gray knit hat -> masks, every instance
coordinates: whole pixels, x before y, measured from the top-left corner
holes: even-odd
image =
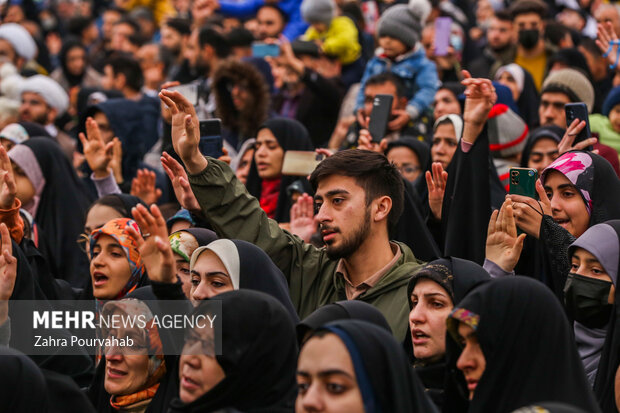
[[[591,113],[594,102],[594,90],[592,85],[588,78],[579,71],[574,69],[567,68],[551,72],[544,81],[542,87],[541,95],[546,92],[556,92],[565,93],[572,102],[584,102],[587,106],[589,114]]]
[[[309,23],[323,23],[329,26],[335,14],[335,4],[334,0],[303,0],[301,7],[301,13],[304,20]]]
[[[412,48],[420,38],[421,28],[420,22],[416,14],[406,5],[400,4],[388,8],[381,16],[378,22],[378,27],[377,31],[378,37],[389,36],[397,39],[404,43],[407,47]]]

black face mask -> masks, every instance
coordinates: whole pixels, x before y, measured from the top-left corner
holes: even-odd
[[[538,29],[531,29],[529,30],[520,30],[518,36],[518,40],[521,45],[526,49],[531,49],[535,47],[539,41],[540,33]]]
[[[564,297],[565,307],[569,316],[576,321],[590,328],[602,328],[606,326],[609,321],[613,305],[608,302],[610,290],[613,284],[609,281],[605,281],[570,273],[568,276],[564,289]]]

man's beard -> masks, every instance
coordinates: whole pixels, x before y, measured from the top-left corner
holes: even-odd
[[[493,52],[497,54],[501,54],[506,51],[511,47],[511,43],[508,43],[499,47],[493,47],[489,46],[489,47]]]
[[[370,209],[368,206],[367,208],[361,224],[356,231],[352,233],[350,237],[342,240],[342,244],[338,247],[333,247],[328,244],[327,245],[326,251],[328,258],[333,260],[345,258],[346,259],[353,255],[368,237],[370,232]]]

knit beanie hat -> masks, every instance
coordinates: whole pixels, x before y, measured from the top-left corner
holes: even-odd
[[[323,23],[329,26],[335,14],[335,5],[334,0],[303,0],[301,7],[301,13],[304,20],[309,23]]]
[[[409,48],[413,48],[420,38],[421,28],[421,23],[418,17],[407,5],[400,4],[388,8],[381,16],[378,22],[377,34],[378,38],[388,36],[399,40]]]
[[[612,89],[607,96],[603,104],[602,111],[603,116],[609,116],[610,111],[617,105],[620,104],[620,86],[619,86]]]
[[[588,108],[588,112],[591,113],[594,102],[594,89],[587,77],[577,70],[568,68],[551,72],[543,82],[541,94],[548,92],[556,92],[565,93],[572,102],[584,102]]]
[[[489,148],[494,157],[502,158],[512,156],[521,153],[526,143],[529,132],[527,124],[513,111],[506,104],[495,104],[488,115],[488,134],[490,143]]]

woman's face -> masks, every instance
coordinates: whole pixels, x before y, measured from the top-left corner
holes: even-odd
[[[85,72],[86,64],[86,54],[83,48],[79,47],[74,47],[69,50],[66,56],[66,66],[68,71],[70,75],[78,76]]]
[[[387,154],[388,161],[394,164],[404,178],[410,182],[413,182],[421,174],[420,166],[420,162],[417,154],[412,150],[404,146],[392,148]]]
[[[13,170],[16,187],[16,194],[17,198],[21,201],[22,205],[26,205],[33,200],[36,194],[35,188],[30,180],[19,166],[13,162],[12,163]]]
[[[437,119],[444,115],[450,114],[454,114],[461,115],[462,110],[459,102],[453,93],[447,89],[439,89],[436,94],[433,102],[434,110],[434,118]]]
[[[547,175],[544,187],[548,197],[551,201],[552,214],[554,221],[564,228],[577,238],[583,234],[589,226],[590,217],[587,211],[585,203],[578,189],[561,173],[554,170],[550,170]]]
[[[284,151],[271,131],[267,128],[263,128],[258,133],[256,141],[254,157],[257,166],[258,174],[261,179],[273,179],[277,178],[281,175],[284,153]]]
[[[458,142],[454,128],[451,123],[445,123],[437,126],[435,130],[431,148],[431,154],[432,162],[440,162],[445,171],[450,163],[457,149]]]
[[[191,298],[195,303],[215,296],[225,292],[234,290],[231,278],[226,268],[218,256],[212,250],[204,250],[197,259],[191,274]]]
[[[175,261],[176,270],[176,274],[182,284],[182,289],[187,298],[191,300],[191,294],[192,286],[190,274],[190,264],[182,256],[175,252],[173,254]]]
[[[414,355],[416,359],[428,361],[434,361],[440,359],[445,353],[446,320],[450,313],[453,307],[452,299],[448,294],[446,290],[437,283],[429,279],[422,278],[416,284],[411,295],[412,309],[409,315],[409,323],[411,334]]]
[[[521,91],[520,93],[517,83],[512,74],[505,70],[500,76],[498,80],[499,83],[507,87],[511,90],[513,98],[515,102],[519,99]]]
[[[248,149],[244,154],[240,160],[236,172],[236,177],[245,185],[247,181],[252,159],[254,155],[254,149]]]
[[[559,157],[558,145],[552,138],[540,138],[532,147],[528,163],[528,167],[537,169],[540,176],[545,168],[550,165],[553,161]]]
[[[90,253],[91,257],[90,266],[90,271],[93,288],[93,293],[96,299],[114,299],[120,292],[130,279],[131,273],[131,268],[123,247],[112,237],[108,235],[101,234],[98,238]]]
[[[458,331],[460,343],[463,347],[462,353],[457,361],[457,368],[463,372],[469,393],[469,399],[472,400],[478,383],[482,376],[486,367],[486,360],[479,343],[478,338],[474,330],[468,325],[463,323],[459,323]]]
[[[328,334],[321,337],[314,336],[305,343],[299,355],[297,373],[298,393],[295,409],[296,413],[314,412],[331,413],[355,413],[364,411],[362,396],[357,382],[352,360],[344,343],[335,334]]]
[[[581,248],[576,248],[571,258],[571,272],[586,277],[594,278],[603,281],[612,282],[611,278],[596,257],[589,252]],[[615,287],[613,284],[609,294],[608,303],[613,304],[615,300]]]
[[[123,218],[122,214],[113,208],[108,206],[102,205],[94,205],[89,211],[87,215],[85,224],[84,228],[84,232],[87,236],[94,230],[100,228],[108,222],[114,219]]]
[[[620,133],[620,104],[613,106],[608,116],[610,122],[613,129],[616,133]]]
[[[144,339],[144,335],[134,329],[122,329],[111,329],[108,333],[107,337],[113,336],[121,339],[128,337],[132,339],[134,344],[131,348],[131,354],[126,356],[122,348],[114,347],[105,348],[106,366],[104,384],[105,390],[112,395],[118,396],[131,394],[143,389],[147,382],[149,375],[149,359],[147,347],[147,342],[143,346],[139,346]],[[116,314],[125,315],[125,313],[117,311]]]
[[[219,364],[215,356],[215,350],[213,338],[213,330],[204,328],[192,330],[186,340],[179,362],[179,378],[180,382],[179,395],[180,399],[186,404],[192,402],[208,392],[226,377],[225,372]]]

